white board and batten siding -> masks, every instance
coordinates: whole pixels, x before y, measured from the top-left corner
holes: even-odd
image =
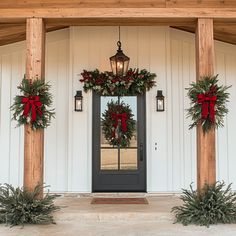
[[[189,106],[189,102],[186,96],[186,89],[190,82],[195,80],[195,59],[194,38],[192,34],[186,33],[166,27],[121,27],[122,49],[131,59],[130,66],[134,68],[144,68],[157,74],[157,87],[148,92],[146,101],[147,113],[147,192],[179,192],[182,188],[186,188],[192,182],[196,182],[196,130],[188,131],[190,119],[186,119],[186,110]],[[115,53],[117,37],[117,27],[71,27],[71,28],[50,33],[47,35],[46,66],[46,80],[51,81],[56,113],[56,118],[45,132],[45,182],[51,186],[51,190],[57,192],[91,192],[92,160],[92,97],[91,93],[83,93],[84,99],[84,112],[74,112],[74,97],[76,90],[82,89],[82,85],[79,81],[83,69],[92,70],[96,68],[103,70],[110,70],[109,57]],[[13,98],[17,92],[16,88],[24,74],[25,62],[25,42],[0,47],[0,164],[0,182],[6,182],[16,185],[22,185],[23,173],[23,128],[15,128],[15,121],[10,121],[11,115],[9,109]],[[234,103],[236,99],[236,46],[223,43],[216,41],[216,71],[222,84],[233,85],[230,89],[230,101],[228,105],[230,112],[225,119],[225,127],[217,131],[217,175],[219,180],[224,180],[228,183],[233,182],[233,189],[236,189],[236,173],[234,169],[236,149],[235,141],[236,137],[236,107]],[[166,99],[166,112],[156,112],[156,95],[157,89],[162,89]],[[155,142],[157,147],[155,151]]]

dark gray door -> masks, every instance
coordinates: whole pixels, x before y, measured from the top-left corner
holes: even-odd
[[[94,93],[93,96],[93,135],[92,139],[93,145],[92,159],[93,157],[92,184],[93,192],[121,191],[126,192],[132,191],[139,192],[146,192],[146,154],[145,121],[145,96],[124,96],[120,97],[112,96],[100,96]],[[109,144],[104,137],[101,125],[101,116],[107,107],[107,103],[111,101],[111,100],[121,102],[123,101],[125,104],[129,104],[132,109],[136,125],[136,131],[133,136],[129,147],[125,148],[121,148],[118,146],[114,147]]]

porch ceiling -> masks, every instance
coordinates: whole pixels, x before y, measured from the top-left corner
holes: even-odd
[[[175,27],[179,29],[191,32],[195,32],[195,27],[197,18],[214,18],[214,23],[215,39],[234,44],[236,44],[236,0],[145,0],[75,0],[26,0],[22,1],[16,0],[0,0],[0,46],[11,43],[23,40],[25,39],[26,31],[25,26],[26,18],[33,17],[39,17],[45,19],[47,31],[55,30],[67,27],[73,25],[87,26],[88,25],[138,25],[142,26],[147,25],[162,25]]]
[[[11,24],[3,23],[5,24],[0,24],[0,46],[1,46],[20,41],[25,40],[26,36],[26,27],[24,23],[18,24]],[[219,40],[228,43],[235,44],[236,46],[236,22],[235,24],[223,25],[217,25],[217,23],[214,27],[214,36],[216,40]],[[58,21],[58,24],[47,24],[46,28],[47,32],[48,32],[60,29],[67,28],[67,27],[72,24],[60,24]],[[176,24],[172,27],[193,33],[195,32],[195,24],[196,23],[192,22],[192,25],[187,25],[183,26]],[[103,24],[98,24],[100,25],[127,25],[127,22],[124,24],[124,22],[117,20],[117,22],[103,22]],[[142,23],[141,21],[137,24],[137,22],[132,22],[128,25],[150,25],[150,23],[144,22]],[[86,24],[75,24],[78,25],[98,25],[86,22]],[[153,21],[151,25],[160,25],[159,23],[155,23],[155,21]]]

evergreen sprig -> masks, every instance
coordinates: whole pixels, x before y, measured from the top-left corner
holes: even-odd
[[[97,69],[93,71],[88,71],[84,70],[81,74],[83,78],[80,81],[85,84],[83,87],[85,92],[91,90],[101,95],[105,96],[114,95],[118,96],[131,95],[136,95],[143,94],[151,89],[156,84],[155,80],[156,74],[151,73],[144,69],[139,71],[138,69],[129,69],[125,76],[117,76],[110,72],[101,72]]]
[[[200,192],[193,190],[192,185],[190,185],[190,190],[183,189],[183,193],[180,198],[183,202],[183,206],[176,206],[172,208],[172,212],[174,212],[176,220],[175,223],[179,222],[185,225],[193,224],[198,225],[210,227],[208,225],[222,223],[224,224],[229,223],[236,223],[236,193],[231,190],[231,184],[224,189],[225,183],[223,182],[217,182],[213,185],[208,185],[206,184]]]
[[[14,112],[13,113],[12,119],[17,121],[19,126],[26,124],[31,124],[32,129],[36,130],[37,129],[43,129],[49,126],[51,122],[51,118],[56,116],[55,115],[54,109],[49,109],[49,108],[52,104],[52,94],[48,91],[50,91],[51,85],[48,84],[50,83],[46,83],[42,80],[41,79],[29,80],[24,77],[20,85],[17,87],[20,91],[22,95],[18,95],[14,98],[14,102],[10,109]],[[22,103],[22,99],[25,97],[29,97],[32,96],[38,96],[40,97],[40,101],[42,104],[41,108],[42,114],[42,116],[37,115],[37,117],[35,121],[31,122],[32,109],[30,109],[30,111],[27,117],[23,116],[24,106],[26,106]]]
[[[113,146],[119,146],[123,148],[125,148],[129,146],[134,132],[136,123],[133,117],[132,111],[129,105],[125,104],[124,102],[120,102],[120,103],[112,101],[107,104],[107,108],[102,115],[102,130],[105,137],[109,144]],[[112,114],[121,114],[126,112],[127,116],[127,122],[126,120],[127,127],[127,131],[123,132],[120,126],[117,127],[117,130],[114,130],[114,121],[112,118]],[[116,137],[113,136],[113,132],[117,132],[118,130],[119,135],[116,135]]]
[[[42,190],[45,186],[40,185],[36,186],[33,192],[29,192],[24,188],[18,188],[20,187],[15,188],[9,184],[0,185],[0,223],[3,224],[3,223],[11,226],[29,224],[46,224],[55,223],[53,219],[52,213],[60,208],[55,206],[53,202],[57,195],[49,195],[49,191],[42,199],[38,199],[38,196]]]
[[[191,106],[187,111],[187,117],[191,117],[193,122],[190,124],[189,128],[191,129],[199,124],[201,124],[203,131],[206,132],[213,128],[223,127],[224,117],[228,112],[228,110],[225,103],[229,101],[229,93],[225,91],[232,86],[225,86],[221,85],[220,87],[217,83],[218,83],[218,75],[215,76],[206,76],[204,77],[200,80],[195,83],[195,82],[190,84],[190,88],[187,88],[188,92],[188,96],[190,99],[190,106]],[[211,89],[214,87],[215,93],[214,95],[218,97],[217,98],[215,105],[215,120],[214,122],[211,120],[209,114],[207,118],[208,119],[202,119],[201,112],[202,114],[202,105],[198,103],[198,95],[201,94],[209,93]]]

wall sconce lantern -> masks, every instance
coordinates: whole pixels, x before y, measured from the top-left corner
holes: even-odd
[[[114,56],[110,57],[110,61],[111,67],[113,74],[119,76],[123,76],[127,73],[129,64],[130,58],[124,54],[121,48],[120,35],[120,26],[119,29],[119,39],[117,43],[118,48],[117,52]]]
[[[165,107],[164,102],[165,104],[164,99],[164,97],[162,93],[162,90],[157,90],[157,94],[156,99],[157,104],[155,105],[157,105],[156,110],[159,111],[164,111],[165,109]]]
[[[80,91],[77,91],[75,96],[74,97],[75,101],[75,105],[74,110],[77,112],[81,112],[83,107],[82,104],[83,98],[81,89]]]

